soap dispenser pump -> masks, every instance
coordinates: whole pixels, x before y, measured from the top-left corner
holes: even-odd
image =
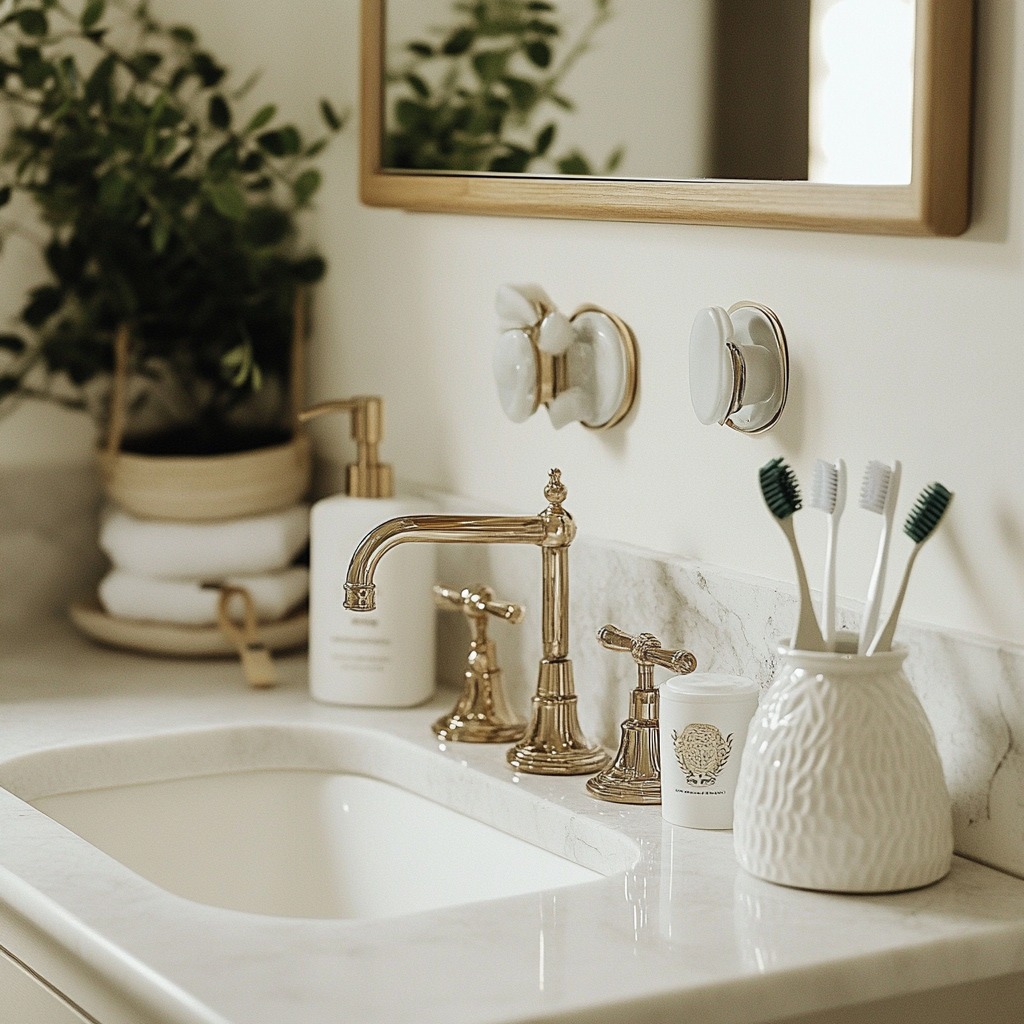
[[[433,585],[435,550],[432,545],[407,545],[378,568],[378,573],[394,578],[384,584],[374,613],[356,615],[344,608],[345,568],[359,543],[379,522],[396,516],[430,511],[423,499],[395,497],[392,467],[380,461],[379,447],[383,436],[383,400],[378,396],[361,396],[321,403],[301,412],[302,423],[326,413],[349,412],[357,459],[346,467],[345,492],[317,501],[311,512],[309,674],[312,697],[325,703],[357,706],[408,707],[427,701],[435,689],[435,643]]]

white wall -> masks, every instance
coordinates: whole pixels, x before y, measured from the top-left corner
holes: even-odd
[[[756,469],[775,454],[786,455],[807,485],[814,457],[843,455],[854,470],[853,505],[865,461],[896,456],[904,460],[903,514],[922,485],[937,478],[957,493],[950,520],[920,560],[906,608],[911,618],[1019,642],[1024,638],[1024,489],[1017,418],[1024,297],[1021,182],[1024,171],[1024,63],[1024,17],[1010,0],[993,0],[980,6],[974,226],[960,239],[915,239],[709,227],[589,223],[425,215],[363,208],[356,198],[357,133],[350,129],[334,143],[326,162],[327,184],[313,229],[331,262],[330,277],[319,291],[311,398],[379,390],[389,401],[387,449],[402,477],[518,512],[540,510],[546,468],[561,465],[580,530],[792,583],[787,549],[757,495]],[[641,384],[638,405],[623,425],[605,435],[570,427],[556,434],[542,413],[518,427],[502,419],[489,375],[493,293],[500,282],[538,280],[566,309],[590,300],[617,312],[634,327],[641,349]],[[267,0],[257,7],[242,0],[166,0],[156,6],[202,25],[211,44],[234,60],[242,76],[254,65],[268,69],[257,96],[278,98],[289,113],[313,123],[314,98],[325,92],[343,104],[357,102],[358,14],[356,0]],[[697,424],[689,406],[685,346],[694,313],[704,305],[727,305],[746,297],[774,306],[786,326],[795,365],[791,404],[780,427],[760,440]],[[841,591],[856,602],[864,593],[878,520],[853,508],[843,530]],[[808,510],[797,523],[815,577],[822,547],[822,518]],[[33,425],[39,451],[60,448],[68,432],[63,420]],[[345,432],[322,433],[330,454],[349,457]],[[0,424],[5,452],[15,423]]]

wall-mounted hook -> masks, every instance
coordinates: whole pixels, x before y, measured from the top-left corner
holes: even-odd
[[[689,366],[691,402],[700,423],[726,425],[742,433],[756,434],[770,429],[780,418],[787,400],[789,384],[789,362],[787,342],[780,320],[770,308],[754,302],[738,302],[726,310],[719,307],[705,308],[696,315],[690,335]]]
[[[628,413],[635,397],[637,378],[637,346],[632,331],[619,317],[595,306],[583,306],[569,318],[562,314],[539,285],[505,286],[499,288],[496,298],[500,335],[494,349],[493,368],[501,406],[512,422],[523,422],[544,404],[556,430],[575,420],[592,429],[606,429],[616,424]]]

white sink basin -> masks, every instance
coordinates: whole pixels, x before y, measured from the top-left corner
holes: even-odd
[[[476,773],[456,761],[386,734],[349,728],[248,726],[98,743],[27,755],[1,767],[0,784],[128,868],[167,891],[199,903],[258,914],[305,918],[385,918],[596,881],[635,862],[637,847],[620,834],[522,792],[511,781]]]
[[[601,875],[438,804],[377,779],[336,773],[287,770],[260,770],[123,786],[49,796],[32,802],[39,809],[133,870],[170,892],[201,903],[262,914],[315,918],[381,918],[597,880]]]

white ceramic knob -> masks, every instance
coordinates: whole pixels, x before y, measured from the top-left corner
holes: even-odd
[[[773,311],[756,303],[741,302],[726,310],[720,307],[708,307],[697,313],[691,330],[689,356],[690,395],[695,414],[701,423],[726,425],[744,433],[760,433],[774,425],[780,417],[788,396],[789,370],[788,349],[781,323]]]
[[[596,307],[583,307],[570,318],[558,311],[538,285],[503,286],[498,290],[496,301],[500,333],[493,352],[492,364],[501,406],[512,422],[523,422],[543,403],[556,430],[574,421],[593,429],[605,429],[620,421],[632,405],[636,388],[636,345],[631,331],[619,318]]]
[[[523,422],[535,412],[539,404],[538,389],[538,364],[536,352],[526,331],[521,329],[503,330],[493,348],[492,365],[501,407],[510,420],[517,423]]]
[[[728,346],[733,336],[732,322],[725,310],[719,307],[709,307],[700,311],[695,318],[690,336],[689,373],[691,401],[698,420],[705,425],[724,423],[732,409],[735,381],[733,359]]]

